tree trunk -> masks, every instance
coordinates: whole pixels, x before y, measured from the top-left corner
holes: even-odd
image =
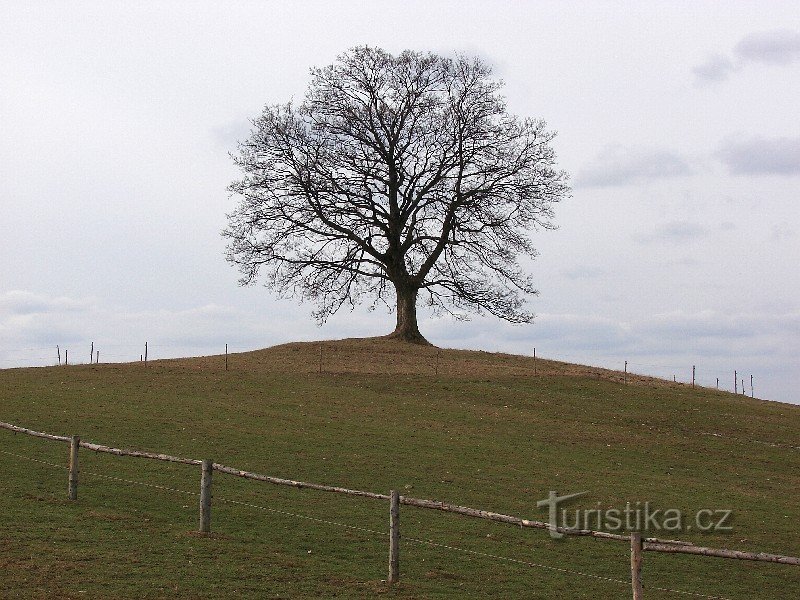
[[[431,345],[424,337],[423,337],[418,328],[416,308],[418,289],[412,286],[399,284],[395,284],[397,299],[396,315],[397,319],[395,330],[387,337],[417,344]]]

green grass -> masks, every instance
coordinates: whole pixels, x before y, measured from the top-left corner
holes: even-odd
[[[648,533],[718,547],[799,555],[800,407],[632,376],[624,385],[621,374],[539,360],[535,377],[531,358],[443,350],[436,375],[436,350],[381,340],[325,342],[320,374],[318,344],[293,344],[230,357],[229,372],[220,356],[126,365],[73,366],[0,371],[0,421],[106,444],[201,458],[260,473],[379,492],[400,488],[402,493],[543,520],[548,517],[535,503],[553,489],[561,493],[590,491],[571,507],[620,507],[639,501],[692,514],[702,508],[734,510],[732,533]],[[215,474],[212,537],[197,536],[199,468],[81,451],[80,501],[66,501],[68,446],[0,430],[0,598],[399,597],[629,598],[629,585],[483,556],[487,554],[624,581],[629,580],[629,548],[623,543],[574,538],[554,542],[543,532],[403,506],[401,510],[401,584],[386,586],[388,503],[288,488]],[[689,597],[653,589],[661,587],[738,599],[793,597],[800,589],[800,567],[646,552],[643,569],[647,599]],[[433,541],[475,553],[421,544],[412,539]],[[139,485],[122,480],[167,487],[192,494]],[[10,455],[55,463],[59,468]]]

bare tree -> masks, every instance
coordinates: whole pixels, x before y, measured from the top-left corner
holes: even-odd
[[[525,295],[537,293],[530,279],[520,268],[519,257],[536,255],[529,236],[530,229],[552,228],[553,204],[569,194],[566,173],[556,170],[551,142],[555,134],[545,130],[545,122],[511,116],[489,67],[477,58],[450,58],[408,51],[396,57],[378,48],[358,47],[340,56],[333,65],[311,70],[312,80],[303,103],[267,106],[234,159],[245,175],[229,187],[241,200],[223,234],[229,240],[227,258],[241,269],[243,286],[264,276],[267,286],[285,295],[296,295],[317,303],[316,317],[322,321],[346,304],[354,306],[365,297],[396,307],[396,328],[390,337],[427,344],[417,325],[417,303],[420,297],[435,310],[463,316],[462,311],[487,312],[510,322],[530,322],[533,316],[523,308]]]

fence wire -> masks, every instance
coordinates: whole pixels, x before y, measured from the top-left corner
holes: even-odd
[[[498,561],[583,577],[605,582],[628,586],[632,585],[631,581],[593,574],[561,567],[557,567],[505,556],[457,547],[449,544],[402,536],[400,540],[405,543],[416,544],[453,551]],[[381,531],[287,511],[238,500],[215,496],[214,501],[237,505],[300,519],[343,528],[379,536],[384,538],[389,536],[389,532]],[[193,496],[199,496],[200,492],[195,492],[87,471],[81,471],[82,474],[128,484]],[[653,586],[644,586],[645,590],[652,590],[712,600],[733,600],[728,597],[704,594],[696,592]],[[4,450],[0,450],[2,454],[41,464],[61,470],[70,470],[67,466]]]

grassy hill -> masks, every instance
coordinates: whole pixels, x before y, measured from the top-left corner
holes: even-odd
[[[800,555],[800,407],[642,377],[573,365],[519,356],[418,347],[382,339],[290,344],[230,356],[228,372],[221,356],[139,363],[0,370],[0,420],[61,435],[77,434],[89,441],[215,461],[260,473],[385,493],[389,490],[545,521],[548,514],[535,506],[551,489],[563,493],[589,491],[569,508],[621,508],[636,501],[693,515],[699,509],[732,509],[733,532],[647,533],[717,547]],[[543,532],[407,507],[401,510],[401,583],[391,588],[381,581],[386,575],[388,505],[383,502],[276,486],[215,474],[212,537],[196,535],[199,468],[82,452],[80,501],[66,501],[67,472],[49,464],[66,465],[67,445],[0,431],[0,598],[34,598],[399,597],[629,598],[629,586],[618,582],[629,579],[629,548],[624,543],[575,538],[553,541]],[[657,587],[737,599],[790,597],[800,589],[800,567],[648,553],[644,556],[645,598],[687,598]]]

